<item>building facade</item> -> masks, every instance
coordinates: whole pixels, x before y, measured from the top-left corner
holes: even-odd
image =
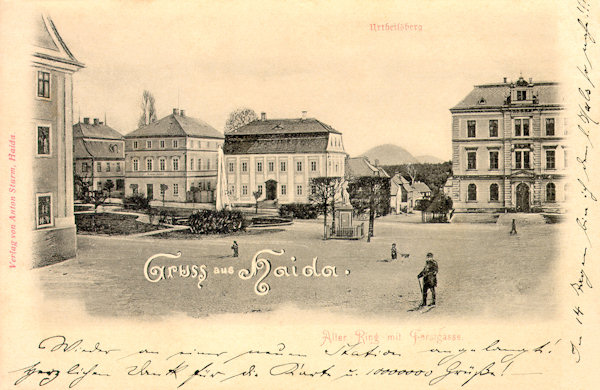
[[[185,110],[173,109],[173,113],[159,120],[125,135],[125,196],[142,195],[156,200],[178,202],[213,202],[217,179],[217,158],[218,150],[223,144],[223,135],[204,121],[186,116]]]
[[[125,177],[125,156],[123,135],[95,118],[90,123],[90,118],[83,118],[83,122],[79,122],[73,126],[73,140],[74,174],[81,180],[87,182],[90,190],[101,190],[109,179],[114,185],[111,191],[111,196],[118,196],[123,194]],[[77,197],[79,191],[76,184],[75,192]]]
[[[302,117],[293,119],[267,119],[265,113],[261,113],[261,118],[225,134],[224,154],[226,178],[229,200],[235,204],[253,204],[256,200],[252,193],[260,192],[259,200],[273,201],[279,204],[290,203],[308,203],[311,192],[310,179],[317,177],[344,177],[346,156],[342,140],[342,134],[328,125],[314,118],[307,118],[304,111]]]
[[[399,172],[391,178],[390,193],[390,206],[393,213],[398,214],[403,212],[412,213],[418,202],[422,200],[431,198],[432,192],[430,188],[425,183],[417,181],[411,185],[408,180],[403,177]]]
[[[31,92],[34,100],[31,127],[28,132],[34,136],[32,173],[33,189],[31,204],[35,207],[33,226],[33,266],[36,267],[67,259],[76,256],[76,231],[74,217],[73,194],[73,141],[72,130],[73,122],[72,97],[73,83],[72,78],[73,74],[84,66],[74,57],[60,36],[52,20],[46,16],[40,16],[36,21],[36,32],[31,73]]]
[[[554,82],[535,82],[530,78],[528,82],[521,77],[515,82],[507,82],[506,77],[502,83],[478,85],[458,104],[450,110],[452,114],[453,176],[452,193],[455,212],[476,211],[558,212],[563,210],[567,191],[564,179],[568,165],[568,149],[566,144],[567,126],[562,97],[558,84]]]

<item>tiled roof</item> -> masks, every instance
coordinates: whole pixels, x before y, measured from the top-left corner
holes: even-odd
[[[123,139],[123,135],[117,131],[108,126],[104,124],[100,124],[96,125],[92,124],[88,124],[79,122],[73,126],[73,136],[76,137],[93,138],[106,139],[121,140]]]
[[[264,136],[235,136],[231,133],[227,133],[223,149],[224,153],[229,155],[236,154],[253,154],[286,153],[324,153],[327,149],[328,139],[326,135],[320,135],[307,134],[303,136],[284,136],[280,135]]]
[[[171,114],[157,121],[126,134],[125,138],[145,137],[164,136],[191,136],[209,138],[224,139],[223,134],[207,123],[199,119],[189,117],[176,114]]]
[[[500,84],[492,84],[476,85],[472,91],[460,102],[450,110],[459,109],[476,108],[497,107],[506,105],[505,100],[510,94],[510,83],[502,83]],[[537,97],[537,101],[539,105],[561,104],[559,97],[559,84],[554,82],[539,82],[533,84],[533,95]]]
[[[342,134],[330,126],[314,118],[308,118],[304,119],[300,118],[295,119],[274,119],[256,120],[245,125],[237,129],[227,133],[233,135],[248,135],[252,134],[256,135],[269,134],[286,134],[309,133],[329,133]]]
[[[76,138],[74,141],[73,148],[74,158],[89,158],[112,159],[124,159],[124,146],[123,141],[111,140],[85,140],[82,138]]]
[[[394,185],[392,185],[390,189],[391,193],[391,195],[396,195],[398,190],[401,185],[407,193],[412,191],[412,189],[409,182],[399,173],[398,173],[393,176],[391,180]]]
[[[379,168],[371,164],[366,157],[357,157],[355,158],[347,158],[345,166],[346,171],[345,173],[347,178],[353,178],[369,176],[373,176],[390,177],[382,168]]]
[[[418,182],[414,182],[413,185],[414,190],[420,193],[431,192],[431,190],[425,183],[417,181]]]

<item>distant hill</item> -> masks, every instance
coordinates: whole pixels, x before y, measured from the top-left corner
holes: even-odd
[[[378,160],[380,165],[394,165],[416,163],[420,162],[410,152],[399,146],[390,144],[384,144],[372,148],[361,155],[367,157],[371,163],[375,163],[375,160]]]
[[[414,157],[421,163],[430,163],[432,164],[441,163],[445,161],[437,157],[429,155],[421,155]]]

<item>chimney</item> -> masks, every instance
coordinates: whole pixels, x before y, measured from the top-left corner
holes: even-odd
[[[307,111],[302,111],[302,120],[306,120],[307,116]]]
[[[179,110],[177,108],[173,108],[173,115],[179,115]]]
[[[84,119],[84,124],[89,124],[89,119],[91,118],[87,117],[82,118]]]
[[[379,165],[379,159],[375,159],[374,163],[375,167],[378,167]]]
[[[99,123],[99,119],[98,118],[94,118],[93,120],[93,124],[96,125],[100,124]]]
[[[180,112],[180,114],[182,117],[185,116],[185,110],[181,109]]]
[[[266,121],[266,114],[265,112],[261,112],[261,121]]]
[[[504,77],[503,79],[503,83],[505,83],[506,85],[507,81],[507,77]]]
[[[529,84],[532,84],[532,78],[529,78]]]

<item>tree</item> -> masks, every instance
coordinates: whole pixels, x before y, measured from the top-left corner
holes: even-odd
[[[90,178],[86,175],[82,176],[74,173],[74,192],[76,199],[84,200],[87,204],[89,202],[90,182]]]
[[[97,208],[105,202],[107,198],[105,192],[101,190],[94,190],[89,193],[89,201],[93,204],[94,208],[93,221],[94,231],[97,231],[97,224],[96,220],[97,214]]]
[[[147,125],[157,120],[155,105],[155,99],[151,92],[144,90],[142,98],[141,105],[142,112],[138,121],[138,127],[142,127]]]
[[[108,198],[110,198],[112,189],[114,189],[115,185],[113,181],[110,179],[103,183],[103,189],[107,191],[108,193]]]
[[[369,226],[367,242],[370,242],[370,238],[374,235],[374,222],[376,214],[384,215],[389,212],[390,196],[390,179],[385,177],[373,176],[359,177],[350,182],[348,188],[351,203],[355,210],[360,213],[365,212],[369,209]]]
[[[243,108],[239,108],[234,111],[230,113],[225,125],[225,132],[232,131],[245,125],[253,121],[258,119],[258,117],[254,110],[245,107]]]
[[[427,163],[407,164],[386,166],[385,169],[393,175],[399,173],[407,179],[407,180],[424,182],[432,191],[435,196],[438,192],[442,191],[444,185],[449,177],[452,176],[452,163],[448,161],[446,162],[433,164]]]
[[[406,167],[406,172],[409,176],[411,180],[410,184],[412,185],[410,186],[414,185],[415,178],[417,174],[417,167],[413,164],[408,164]]]
[[[160,190],[162,197],[163,208],[165,205],[165,196],[166,192],[168,189],[168,185],[164,184],[160,184]]]
[[[258,212],[258,200],[262,194],[262,192],[258,190],[253,192],[253,195],[255,199],[255,214],[259,213]]]
[[[327,239],[327,223],[328,205],[330,200],[334,200],[336,193],[340,190],[342,182],[341,177],[318,177],[310,179],[311,191],[309,198],[311,202],[321,207],[324,215],[324,239]]]

